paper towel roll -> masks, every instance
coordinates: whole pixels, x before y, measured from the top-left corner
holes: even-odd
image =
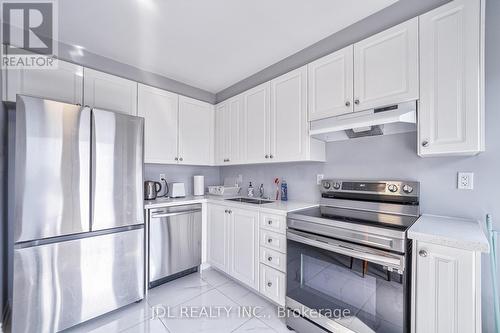
[[[197,175],[193,177],[194,192],[193,190],[193,192],[195,196],[199,196],[204,195],[204,176],[202,175]]]

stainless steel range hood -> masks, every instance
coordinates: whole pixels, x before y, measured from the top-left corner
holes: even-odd
[[[347,140],[354,138],[370,136],[384,135],[416,131],[416,119],[417,101],[412,101],[379,108],[318,120],[310,122],[310,136],[317,139],[327,142]]]

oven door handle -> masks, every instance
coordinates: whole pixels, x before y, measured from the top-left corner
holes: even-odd
[[[304,233],[287,230],[287,239],[318,248],[364,260],[389,267],[402,273],[404,270],[404,257],[396,255],[386,255],[379,253],[367,252],[356,249],[353,248],[350,244],[334,240],[328,240],[322,237],[310,235],[305,235]]]

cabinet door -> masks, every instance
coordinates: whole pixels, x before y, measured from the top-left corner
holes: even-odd
[[[401,102],[418,99],[418,18],[415,18],[354,44],[354,110],[359,111]]]
[[[177,151],[178,147],[178,95],[176,94],[141,84],[139,84],[138,91],[138,116],[144,117],[145,121],[144,137],[145,145],[145,154],[144,159],[146,164],[147,163],[176,164]]]
[[[416,250],[416,272],[415,327],[417,333],[462,332],[476,332],[476,312],[478,304],[476,296],[476,288],[480,281],[476,281],[474,273],[476,262],[481,257],[475,258],[474,252],[433,244],[418,242]]]
[[[242,151],[242,139],[244,130],[243,127],[243,109],[242,96],[240,95],[228,101],[227,120],[226,124],[227,130],[227,135],[226,140],[227,142],[228,164],[232,164],[239,163],[244,160],[244,155]]]
[[[481,20],[481,2],[477,0],[456,0],[420,16],[420,84],[419,131],[419,154],[423,156],[444,155],[474,154],[484,150],[484,107],[483,103],[484,95],[483,88],[484,82],[483,69],[484,65]]]
[[[271,108],[270,155],[271,160],[280,162],[301,160],[306,158],[308,142],[309,141],[307,111],[307,67],[305,66],[279,77],[271,81]]]
[[[179,96],[179,164],[202,165],[212,165],[214,161],[214,110],[211,104],[183,96]]]
[[[215,267],[224,271],[224,272],[228,272],[229,261],[228,238],[227,207],[219,205],[214,205],[208,204],[208,262]]]
[[[84,104],[93,107],[127,114],[136,116],[137,112],[137,82],[125,79],[112,75],[86,68],[84,70]]]
[[[244,118],[245,129],[244,140],[246,159],[247,163],[254,163],[265,162],[269,160],[269,141],[269,131],[270,87],[270,82],[267,82],[248,91],[243,94],[243,101],[245,117]]]
[[[60,60],[58,60],[58,69],[7,69],[6,74],[6,96],[3,97],[8,101],[16,102],[16,94],[20,94],[29,95],[74,104],[82,104],[83,84],[83,67]]]
[[[229,107],[228,103],[224,102],[216,106],[215,111],[215,163],[218,165],[222,165],[227,164],[228,156],[229,155],[227,146],[228,140],[228,111]]]
[[[258,290],[259,286],[258,284],[259,248],[258,229],[259,213],[253,210],[249,210],[230,208],[230,249],[231,257],[230,274],[235,278],[249,286]]]
[[[316,120],[348,113],[354,111],[353,94],[353,45],[347,47],[308,64],[309,108],[309,121]]]

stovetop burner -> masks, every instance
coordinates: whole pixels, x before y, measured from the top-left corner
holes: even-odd
[[[311,217],[330,219],[332,220],[360,224],[389,228],[393,228],[399,230],[407,230],[418,218],[418,216],[412,216],[392,214],[377,212],[359,210],[324,206],[317,207],[295,212],[295,214],[299,214]]]

